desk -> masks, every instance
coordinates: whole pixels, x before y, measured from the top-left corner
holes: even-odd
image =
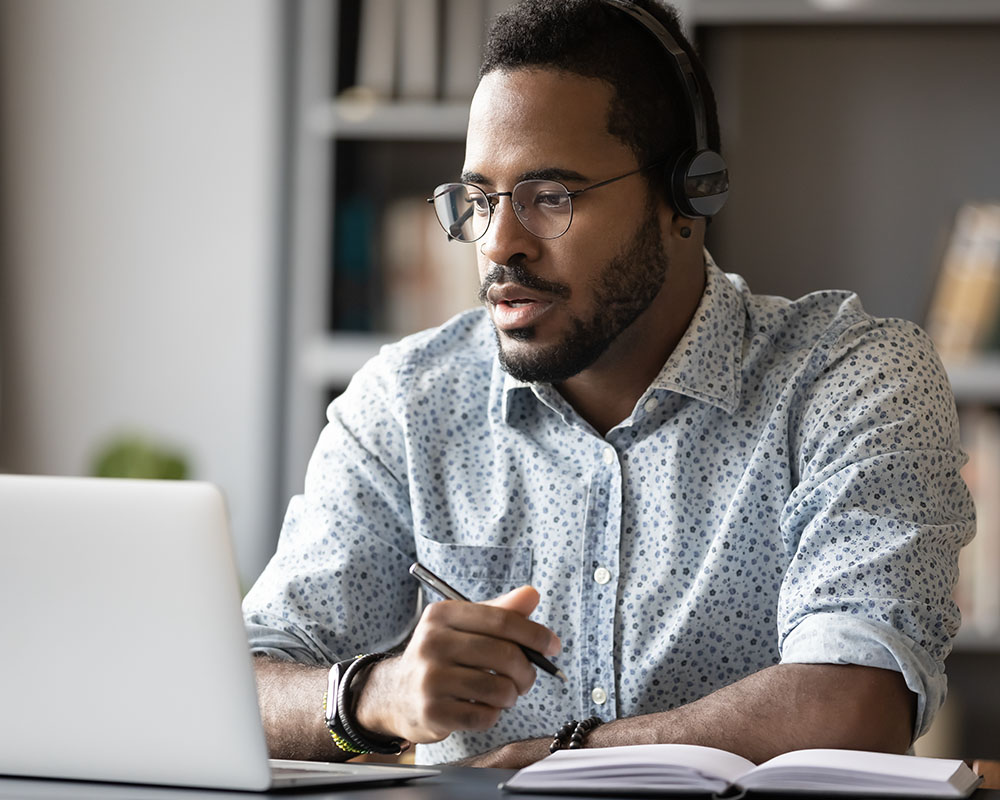
[[[0,777],[0,800],[163,800],[243,800],[251,798],[283,798],[287,800],[303,798],[329,798],[333,800],[472,800],[517,797],[498,791],[498,784],[514,774],[515,770],[481,769],[466,767],[442,767],[441,775],[395,784],[334,788],[299,788],[265,793],[106,783]]]
[[[481,800],[511,800],[533,797],[549,800],[558,797],[568,800],[594,800],[594,796],[564,795],[524,795],[506,794],[499,791],[498,784],[512,775],[515,770],[469,768],[465,767],[442,767],[440,775],[407,783],[384,786],[363,786],[333,790],[329,788],[290,790],[266,793],[142,786],[117,784],[0,777],[0,799],[35,800],[223,800],[253,798],[283,798],[287,800],[306,798],[328,798],[332,800]],[[977,790],[971,800],[1000,800],[1000,790]],[[799,795],[803,798],[822,798],[821,794]],[[764,800],[769,796],[760,794],[753,797]],[[788,800],[790,795],[773,797]]]

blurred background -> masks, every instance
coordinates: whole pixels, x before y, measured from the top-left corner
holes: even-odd
[[[0,471],[58,474],[141,474],[206,479],[221,485],[229,500],[242,579],[249,586],[273,551],[284,506],[299,486],[327,404],[380,345],[476,304],[473,249],[445,242],[424,199],[436,184],[457,177],[485,23],[507,0],[0,0]],[[981,532],[964,558],[959,600],[966,622],[949,665],[952,690],[948,707],[921,749],[932,754],[1000,756],[1000,695],[993,682],[1000,659],[1000,361],[996,358],[1000,291],[1000,4],[994,0],[685,0],[677,4],[710,69],[734,185],[728,207],[711,226],[709,245],[722,269],[743,274],[756,292],[797,296],[820,287],[856,289],[873,314],[910,318],[928,326],[946,359],[962,417]]]

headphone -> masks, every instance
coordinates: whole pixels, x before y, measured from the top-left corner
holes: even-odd
[[[662,23],[646,10],[627,0],[601,0],[604,4],[622,11],[631,16],[653,36],[670,56],[688,100],[694,129],[694,148],[682,151],[673,161],[669,169],[669,182],[672,205],[678,213],[688,218],[711,217],[720,211],[727,199],[729,187],[728,170],[723,157],[709,147],[707,139],[707,118],[701,87],[688,55]]]

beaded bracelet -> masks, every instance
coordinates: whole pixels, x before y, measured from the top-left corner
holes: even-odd
[[[579,749],[584,747],[586,739],[590,732],[603,722],[599,717],[593,716],[579,722],[575,719],[566,723],[554,734],[554,738],[549,748],[550,754],[562,749]]]

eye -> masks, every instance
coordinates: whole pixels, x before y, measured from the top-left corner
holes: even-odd
[[[486,216],[489,214],[490,206],[488,199],[481,193],[467,195],[466,202],[470,204],[477,215]]]
[[[544,211],[559,211],[567,209],[570,201],[569,197],[564,191],[544,190],[537,193],[534,199],[534,205],[538,208]]]

